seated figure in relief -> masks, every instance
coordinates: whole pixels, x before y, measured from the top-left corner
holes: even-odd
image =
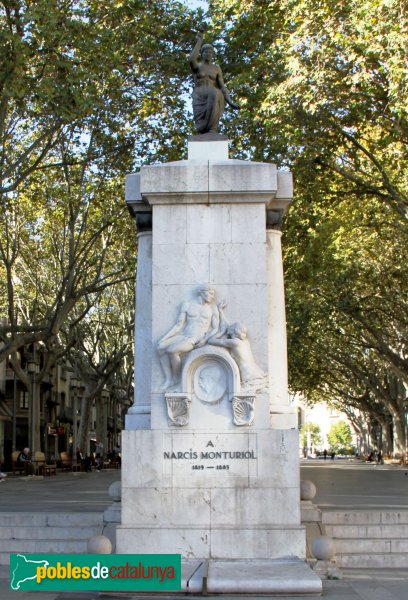
[[[157,345],[161,365],[165,376],[164,389],[168,389],[179,382],[181,374],[181,359],[183,354],[207,344],[209,339],[216,334],[219,329],[219,310],[215,303],[215,292],[210,286],[204,285],[197,289],[197,297],[190,301],[183,303],[180,310],[177,322],[171,330],[163,337],[159,341]]]
[[[211,345],[221,346],[227,348],[238,366],[240,373],[241,383],[244,389],[248,387],[258,388],[265,386],[266,374],[256,363],[252,351],[251,345],[247,335],[247,327],[239,321],[228,326],[223,313],[223,306],[219,304],[220,322],[220,330],[223,331],[223,335],[218,334],[210,339],[208,343]]]

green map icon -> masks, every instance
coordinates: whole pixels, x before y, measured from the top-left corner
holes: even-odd
[[[117,591],[138,590],[181,590],[181,554],[120,554],[116,555],[108,554],[104,555],[96,554],[20,554],[10,554],[10,589],[17,591],[33,590],[38,591],[113,590]]]
[[[11,562],[10,565],[10,586],[12,590],[19,590],[23,584],[23,590],[25,581],[35,580],[37,576],[37,568],[40,566],[49,567],[49,562],[45,560],[34,560],[28,559],[22,554],[17,554],[10,557]]]

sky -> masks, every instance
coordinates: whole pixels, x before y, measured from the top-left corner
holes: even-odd
[[[206,0],[187,0],[186,3],[190,8],[203,8],[205,11],[208,7],[208,5]]]

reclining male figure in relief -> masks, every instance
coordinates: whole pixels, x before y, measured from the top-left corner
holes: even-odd
[[[209,339],[217,333],[220,321],[219,310],[215,303],[215,290],[206,284],[197,289],[197,298],[182,304],[177,322],[174,326],[164,337],[159,340],[157,347],[162,368],[165,375],[164,389],[168,389],[175,385],[179,382],[181,374],[181,355],[195,349],[201,347],[208,343]]]
[[[215,304],[215,290],[206,284],[196,289],[196,298],[182,304],[177,322],[174,326],[164,337],[159,340],[157,347],[162,368],[165,375],[164,389],[169,389],[178,384],[181,376],[181,359],[182,355],[207,344],[227,348],[239,367],[241,383],[244,388],[259,389],[265,386],[266,375],[256,363],[247,334],[247,327],[241,323],[228,324],[223,311],[226,303]]]

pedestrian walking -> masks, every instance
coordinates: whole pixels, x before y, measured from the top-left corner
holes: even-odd
[[[96,469],[99,473],[100,472],[103,464],[103,445],[101,441],[97,441],[96,444],[95,451]]]

